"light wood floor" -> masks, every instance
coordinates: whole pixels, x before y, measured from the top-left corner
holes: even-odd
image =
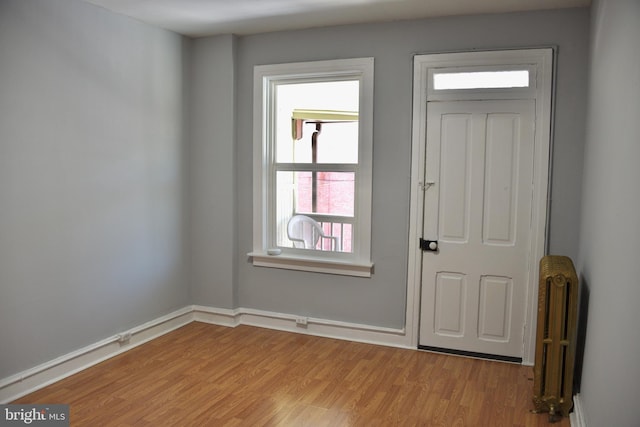
[[[368,426],[547,426],[547,414],[531,414],[532,368],[516,365],[322,338],[245,326],[229,328],[195,322],[22,398],[14,403],[70,403],[72,426]],[[553,426],[568,427],[570,421],[566,418]]]

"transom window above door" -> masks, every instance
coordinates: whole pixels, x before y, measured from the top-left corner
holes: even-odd
[[[535,94],[537,89],[537,68],[529,64],[481,64],[469,66],[462,64],[453,67],[451,63],[444,63],[440,66],[436,65],[428,70],[427,79],[428,83],[427,94],[428,101],[443,101],[454,100],[462,96],[466,99],[520,99],[529,98]]]
[[[477,89],[499,89],[529,87],[529,70],[499,70],[497,71],[477,71],[463,72],[437,71],[433,73],[433,90],[454,90]]]

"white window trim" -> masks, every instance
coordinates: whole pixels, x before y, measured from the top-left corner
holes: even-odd
[[[371,249],[371,209],[373,130],[373,80],[374,62],[373,58],[358,58],[269,65],[259,65],[254,68],[254,115],[253,119],[254,139],[253,184],[253,251],[247,254],[252,260],[254,266],[269,267],[365,277],[370,277],[374,266],[370,259]],[[278,256],[267,253],[272,246],[269,228],[274,209],[268,198],[268,191],[272,174],[271,167],[274,154],[269,145],[269,116],[272,86],[279,82],[313,78],[324,79],[329,78],[333,79],[342,77],[349,78],[357,77],[360,82],[358,173],[355,206],[354,249],[352,254],[323,251],[283,250]]]

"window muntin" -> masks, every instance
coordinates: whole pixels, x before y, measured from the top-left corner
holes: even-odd
[[[256,111],[256,133],[254,184],[254,249],[252,254],[254,265],[260,265],[303,270],[318,271],[369,277],[371,272],[370,245],[373,66],[373,58],[327,61],[255,67]],[[310,216],[323,233],[341,240],[338,244],[319,243],[316,247],[303,249],[293,243],[287,234],[287,224],[294,215]],[[314,149],[311,140],[319,126],[320,130]]]

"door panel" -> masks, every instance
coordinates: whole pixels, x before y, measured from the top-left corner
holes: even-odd
[[[485,173],[485,202],[483,212],[483,239],[485,244],[514,244],[515,233],[516,187],[516,180],[518,176],[517,163],[519,138],[517,137],[518,133],[519,117],[515,114],[489,114],[487,118]]]
[[[435,330],[436,334],[444,336],[460,337],[464,335],[464,330],[466,307],[466,279],[465,275],[447,272],[437,273],[436,280],[436,291]]]
[[[524,319],[527,282],[533,163],[534,100],[477,101],[429,102],[427,106],[427,135],[425,181],[434,183],[426,188],[425,196],[423,237],[439,241],[438,252],[425,252],[423,258],[420,333],[419,345],[522,358],[522,330]]]
[[[442,126],[441,160],[440,164],[441,172],[440,186],[442,190],[440,202],[439,227],[439,234],[443,240],[464,242],[468,241],[469,207],[469,191],[470,177],[469,164],[471,144],[470,145],[471,114],[444,114],[441,116]]]
[[[479,339],[493,341],[508,342],[510,335],[512,295],[512,287],[513,281],[508,277],[483,276],[480,281],[479,333]]]

